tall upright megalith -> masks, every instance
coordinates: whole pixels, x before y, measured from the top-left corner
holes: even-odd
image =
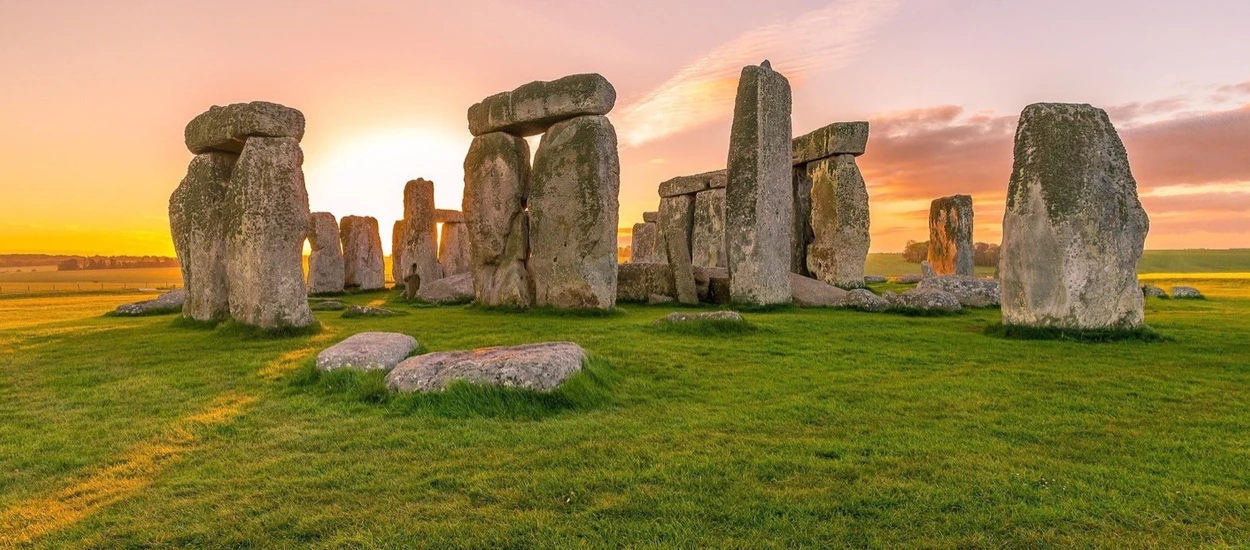
[[[230,310],[231,317],[242,323],[262,328],[301,327],[311,325],[314,321],[308,305],[302,262],[303,245],[309,230],[309,206],[302,168],[303,154],[295,137],[248,137],[245,142],[226,191],[227,218],[230,229],[227,245]]]
[[[224,215],[225,193],[239,155],[226,152],[210,151],[195,156],[189,165],[186,177],[170,197],[169,212],[171,231],[187,294],[183,307],[184,317],[200,321],[221,321],[230,316],[226,242],[228,229]]]
[[[695,201],[691,248],[691,261],[693,266],[702,267],[727,267],[727,255],[725,245],[725,225],[726,193],[724,188],[714,188],[698,193],[695,197]]]
[[[870,243],[869,225],[870,219],[867,189],[853,155],[841,154],[807,164],[808,179],[811,183],[811,202],[810,223],[813,237],[807,248],[807,267],[812,275],[827,284],[847,289],[864,287],[864,270]]]
[[[762,305],[790,302],[791,233],[793,222],[791,91],[788,79],[775,72],[766,60],[761,66],[748,66],[743,69],[738,87],[727,164],[726,209],[726,240],[731,299],[738,303]]]
[[[392,281],[397,285],[402,285],[405,278],[404,269],[403,251],[406,234],[406,224],[405,220],[401,219],[395,221],[392,228],[391,270]]]
[[[1033,104],[1023,110],[1016,133],[1014,166],[1008,191],[1000,262],[1002,321],[1008,325],[1078,329],[1132,329],[1144,323],[1143,298],[1135,272],[1149,228],[1149,218],[1140,203],[1125,149],[1105,111],[1086,104]]]
[[[405,263],[404,275],[406,279],[414,274],[419,275],[421,283],[430,282],[443,278],[442,269],[438,262],[438,238],[435,216],[434,183],[424,179],[417,179],[407,182],[404,191],[404,207],[405,235],[402,257]]]
[[[363,216],[345,216],[340,223],[340,231],[345,267],[345,287],[360,290],[377,290],[385,287],[385,265],[379,228],[376,218]]]
[[[345,265],[341,245],[338,223],[334,215],[328,212],[311,213],[309,239],[311,251],[309,258],[307,284],[309,294],[341,293],[345,287]]]
[[[526,210],[530,178],[529,147],[523,138],[499,131],[474,137],[464,162],[465,183],[462,206],[469,235],[472,276],[476,302],[483,305],[527,308],[533,305],[533,288],[527,266],[529,256],[528,217]]]
[[[698,304],[697,288],[693,270],[691,238],[693,229],[696,194],[678,194],[671,196],[663,197],[660,202],[659,225],[665,247],[664,254],[673,274],[677,298],[682,304]]]
[[[467,228],[462,215],[456,220],[440,220],[441,225],[438,259],[444,278],[470,272],[471,255],[470,250],[470,241]]]
[[[975,251],[973,239],[973,231],[974,223],[972,198],[968,195],[954,195],[932,200],[929,218],[930,235],[927,258],[936,275],[944,275],[975,276]]]
[[[529,200],[531,255],[529,265],[533,277],[536,305],[563,308],[590,308],[609,309],[615,306],[617,281],[616,265],[620,170],[615,129],[604,115],[589,115],[570,119],[554,124],[543,136],[535,155]]]

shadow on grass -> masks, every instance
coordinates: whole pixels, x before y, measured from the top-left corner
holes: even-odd
[[[202,321],[184,317],[178,317],[171,322],[171,327],[182,329],[209,331],[214,330],[225,321],[220,320]]]
[[[291,378],[290,387],[293,392],[309,393],[344,402],[359,403],[381,407],[391,414],[459,419],[470,418],[493,418],[515,420],[538,420],[563,413],[586,411],[614,404],[612,390],[617,380],[610,363],[591,357],[581,371],[571,376],[555,390],[548,392],[506,387],[473,385],[462,381],[454,382],[441,392],[415,393],[399,393],[390,391],[385,382],[387,372],[344,370],[327,372],[317,369],[314,363],[308,363]]]
[[[984,334],[993,337],[1018,340],[1051,340],[1090,343],[1104,343],[1126,341],[1133,341],[1150,343],[1171,341],[1172,339],[1161,334],[1147,326],[1129,330],[1113,329],[1069,329],[1014,326],[995,323],[984,328]]]
[[[315,322],[311,325],[302,327],[289,326],[269,328],[256,327],[233,320],[228,320],[221,324],[217,331],[219,335],[247,340],[264,340],[292,338],[313,335],[321,332],[323,327],[319,322]]]

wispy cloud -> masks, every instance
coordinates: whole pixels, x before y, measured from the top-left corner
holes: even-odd
[[[897,10],[900,0],[840,0],[824,8],[805,13],[794,19],[753,29],[706,53],[637,101],[625,107],[615,119],[625,145],[635,146],[707,124],[731,113],[739,75],[743,65],[757,64],[766,58],[795,84],[811,73],[836,69],[847,65],[859,55],[871,31]]]

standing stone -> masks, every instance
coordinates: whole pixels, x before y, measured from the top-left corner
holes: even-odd
[[[868,195],[864,181],[853,156],[848,153],[808,164],[808,176],[812,182],[811,193],[812,208],[810,222],[814,238],[808,247],[807,263],[812,275],[825,283],[847,289],[864,287],[864,270],[870,244]]]
[[[337,221],[332,213],[318,212],[310,215],[310,225],[309,242],[311,248],[307,282],[309,294],[317,294],[342,292],[345,287],[345,264],[341,246],[340,234]]]
[[[309,231],[309,206],[302,169],[303,155],[296,138],[251,137],[246,140],[226,190],[226,221],[230,231],[227,243],[230,315],[238,322],[262,328],[297,327],[309,326],[315,322],[308,305],[302,262],[303,245]]]
[[[808,174],[807,164],[794,167],[793,172],[793,182],[794,186],[793,205],[794,210],[791,234],[791,272],[806,277],[810,277],[811,273],[807,266],[807,250],[814,238],[811,225],[812,193],[812,182]]]
[[[692,250],[691,255],[692,265],[699,267],[727,267],[727,253],[725,247],[725,223],[726,193],[724,188],[715,188],[698,193],[695,197]]]
[[[647,222],[640,224],[635,224],[634,229],[631,261],[639,263],[667,263],[667,253],[664,247],[664,241],[660,227],[657,222]]]
[[[743,69],[738,87],[731,133],[727,169],[726,237],[732,298],[735,302],[758,305],[790,302],[791,233],[793,221],[791,94],[789,82],[765,61],[760,67],[748,66]]]
[[[355,216],[347,216],[342,219],[340,228],[345,267],[345,287],[362,290],[380,289],[385,287],[385,269],[379,229],[377,220],[373,217]]]
[[[666,259],[672,270],[678,301],[685,304],[698,304],[697,286],[694,279],[691,246],[694,219],[695,195],[676,195],[661,199],[659,228],[663,236]]]
[[[406,279],[414,274],[418,275],[421,281],[430,282],[437,280],[443,276],[438,260],[438,241],[434,195],[434,183],[427,180],[418,179],[407,182],[404,192],[404,206],[405,236],[402,256],[405,263],[403,273]]]
[[[1143,299],[1135,272],[1149,228],[1149,220],[1140,203],[1124,147],[1105,111],[1088,105],[1066,104],[1033,104],[1023,110],[1016,133],[1014,166],[1008,191],[1000,265],[1003,320],[1004,324],[1079,329],[1132,329],[1144,324]]]
[[[657,223],[659,220],[659,215],[658,210],[654,212],[643,212],[643,219],[644,223]]]
[[[533,304],[533,288],[526,263],[529,256],[528,218],[525,210],[530,180],[529,147],[525,139],[500,132],[474,137],[464,162],[465,184],[462,205],[469,234],[471,264],[476,302],[483,305],[528,308]]]
[[[799,137],[793,139],[793,164],[797,166],[834,156],[847,154],[857,156],[864,154],[869,135],[869,123],[865,121],[858,122],[836,122]]]
[[[592,115],[606,115],[613,108],[616,98],[615,88],[603,76],[596,74],[578,74],[564,77],[550,82],[538,81],[523,85],[512,91],[493,95],[470,107],[468,111],[468,125],[472,135],[479,136],[494,132],[503,132],[524,137],[546,132],[556,123],[576,117]]]
[[[406,221],[401,219],[394,222],[393,226],[392,237],[391,268],[392,279],[396,285],[402,285],[405,279],[403,253],[406,231]]]
[[[620,172],[616,133],[608,119],[602,116],[584,116],[557,123],[543,136],[534,159],[533,178],[529,202],[531,255],[529,265],[534,284],[536,305],[562,308],[590,308],[609,309],[615,306],[617,279],[617,240],[619,177]]]
[[[930,235],[927,259],[937,275],[946,275],[975,276],[973,232],[973,213],[972,198],[967,195],[955,195],[934,200],[931,205],[929,220]]]
[[[439,247],[439,262],[443,277],[449,277],[470,272],[470,246],[468,232],[465,223],[445,222],[442,226]]]
[[[299,110],[274,103],[257,101],[223,106],[213,106],[207,111],[197,116],[185,127],[184,136],[186,146],[192,153],[199,154],[215,151],[241,153],[248,137],[292,137],[297,143],[302,139],[305,129],[305,117]]]
[[[200,321],[217,321],[227,319],[230,313],[227,268],[227,235],[230,231],[227,227],[223,206],[227,187],[238,158],[235,154],[214,152],[197,155],[191,162],[186,176],[170,197],[169,214],[172,235],[187,295],[183,308],[184,317]]]

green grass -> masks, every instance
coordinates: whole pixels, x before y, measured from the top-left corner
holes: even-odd
[[[1136,329],[1069,329],[1032,327],[1005,325],[1001,322],[986,326],[985,335],[1021,340],[1054,340],[1095,343],[1102,343],[1124,341],[1157,342],[1169,340],[1147,325]]]
[[[344,320],[335,312],[317,312],[321,333],[278,339],[247,338],[223,327],[192,331],[167,317],[113,318],[100,315],[135,296],[113,295],[0,299],[0,540],[14,531],[12,510],[32,510],[65,520],[38,535],[31,547],[594,548],[820,548],[863,547],[984,548],[1235,548],[1250,545],[1250,289],[1248,280],[1185,280],[1209,296],[1204,301],[1146,300],[1147,322],[1167,341],[1087,343],[1049,340],[1011,340],[983,334],[1000,316],[990,309],[946,317],[910,317],[821,309],[792,309],[744,314],[756,330],[739,334],[693,334],[656,330],[650,323],[674,309],[633,304],[606,318],[512,313],[470,307],[412,308],[405,317]],[[595,358],[585,373],[554,395],[458,386],[439,396],[395,396],[381,390],[381,375],[318,375],[307,367],[317,351],[358,331],[401,330],[432,351],[559,340],[577,341]],[[42,502],[95,490],[108,493],[78,517]],[[236,416],[220,412],[223,396],[246,397]],[[380,296],[347,296],[347,303],[366,304]]]

